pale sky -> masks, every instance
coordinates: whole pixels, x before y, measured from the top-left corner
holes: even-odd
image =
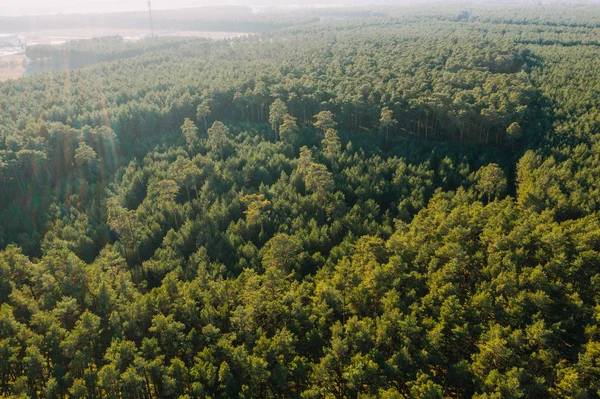
[[[0,0],[0,16],[34,15],[64,13],[90,13],[146,10],[146,0]],[[300,4],[305,5],[342,4],[349,5],[361,3],[368,4],[369,0],[211,0],[152,0],[153,9],[173,9],[191,7],[230,5],[262,6],[267,5],[275,6],[280,5],[293,5]]]
[[[5,16],[50,14],[63,13],[113,12],[142,10],[146,10],[146,0],[0,0],[0,15]],[[158,9],[191,7],[198,6],[215,5],[215,1],[211,2],[206,0],[152,0],[153,8]],[[231,4],[233,2],[221,1],[217,2],[223,5]]]

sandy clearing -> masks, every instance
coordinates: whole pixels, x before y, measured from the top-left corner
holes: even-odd
[[[29,32],[19,32],[18,34],[24,36],[27,45],[46,44],[50,44],[54,45],[61,44],[69,40],[86,39],[97,37],[116,36],[120,36],[128,40],[138,40],[151,34],[148,30],[136,29],[102,28],[91,28],[89,29],[74,29],[52,30]],[[239,37],[248,35],[248,33],[238,32],[217,32],[195,31],[158,31],[154,33],[158,36],[197,37],[219,39]]]
[[[8,55],[6,56],[0,56],[0,81],[4,81],[8,80],[17,79],[25,75],[25,55]]]
[[[134,41],[139,40],[149,35],[148,30],[134,29],[126,29],[108,28],[104,29],[94,28],[92,29],[75,29],[53,30],[30,32],[19,32],[18,34],[25,37],[25,41],[28,46],[45,44],[46,45],[57,45],[65,43],[71,40],[86,39],[90,39],[95,37],[120,36],[129,41]],[[26,71],[25,65],[26,59],[25,54],[18,54],[4,55],[0,54],[0,82],[13,79],[17,79],[24,76]],[[204,38],[220,39],[240,37],[249,35],[248,33],[236,32],[216,32],[194,31],[158,31],[154,34],[161,36],[195,37]]]

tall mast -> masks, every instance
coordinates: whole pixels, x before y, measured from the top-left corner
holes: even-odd
[[[155,33],[154,34],[154,29],[152,16],[151,5],[151,0],[147,0],[148,7],[149,11],[150,23],[151,27],[152,37],[154,37]]]

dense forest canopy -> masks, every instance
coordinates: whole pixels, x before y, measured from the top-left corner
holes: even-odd
[[[71,70],[0,83],[0,396],[16,398],[481,398],[592,398],[600,396],[600,95],[600,6],[512,8],[381,9],[347,18],[300,23],[280,31],[227,40],[151,38],[132,44],[113,37],[31,49],[30,57],[68,64]]]

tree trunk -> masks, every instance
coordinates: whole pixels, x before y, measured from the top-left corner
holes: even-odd
[[[389,135],[389,126],[390,125],[386,126],[386,138],[385,143],[386,147],[387,147]]]
[[[135,239],[134,234],[133,228],[129,214],[127,212],[127,218],[129,226],[131,243],[134,247],[138,260],[141,266],[141,259],[138,248],[137,247],[137,243]]]
[[[21,195],[24,195],[24,191],[17,173],[16,170],[13,170],[13,172],[21,193]]]

